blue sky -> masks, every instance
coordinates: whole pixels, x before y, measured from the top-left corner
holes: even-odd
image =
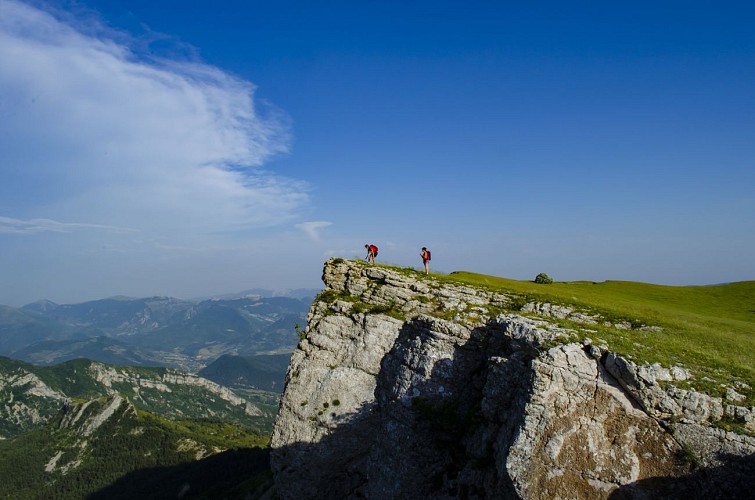
[[[755,7],[751,2],[458,2],[136,1],[130,0],[0,1],[0,304],[19,305],[43,298],[69,303],[115,295],[195,297],[253,288],[319,287],[322,262],[330,256],[363,257],[365,242],[378,244],[381,261],[420,268],[420,247],[432,249],[434,271],[467,270],[527,280],[544,271],[557,280],[631,280],[673,285],[706,284],[755,279]]]

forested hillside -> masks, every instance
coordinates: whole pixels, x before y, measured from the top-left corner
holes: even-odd
[[[269,480],[265,435],[236,424],[201,419],[169,420],[150,412],[138,410],[121,396],[110,396],[62,407],[43,427],[11,439],[0,441],[0,498],[29,499],[81,499],[93,494],[95,498],[175,498],[190,491],[192,497],[221,497],[235,491],[234,497],[242,497]]]

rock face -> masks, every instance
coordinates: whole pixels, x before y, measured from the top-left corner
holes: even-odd
[[[59,430],[65,429],[71,431],[68,435],[67,449],[58,451],[46,464],[45,471],[49,473],[57,471],[64,474],[78,467],[86,457],[90,441],[95,433],[109,420],[119,421],[125,416],[136,417],[136,409],[126,400],[117,394],[108,397],[88,401],[84,403],[67,405],[63,408],[63,412],[59,415],[55,427]]]
[[[278,491],[283,498],[573,498],[732,497],[755,488],[755,439],[709,427],[724,415],[752,421],[753,409],[722,404],[721,400],[672,387],[664,391],[657,382],[688,379],[686,370],[641,366],[579,340],[574,333],[541,319],[519,315],[518,298],[463,286],[444,284],[416,274],[332,258],[325,266],[323,278],[326,288],[313,303],[302,339],[292,357],[284,393],[272,437],[271,461]],[[555,307],[527,304],[526,311],[552,317]],[[558,311],[591,325],[599,319],[570,311]]]

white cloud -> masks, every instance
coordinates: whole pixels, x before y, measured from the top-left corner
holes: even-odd
[[[311,240],[316,242],[320,240],[320,231],[323,229],[332,225],[332,223],[327,221],[310,221],[312,222],[307,222],[296,224],[296,227],[304,232]]]
[[[42,11],[16,1],[0,0],[0,145],[3,152],[0,215],[0,231],[20,233],[73,230],[72,223],[39,222],[43,219],[81,221],[78,227],[128,227],[170,239],[272,226],[293,220],[300,208],[308,203],[307,184],[282,177],[260,167],[272,156],[289,151],[288,122],[284,114],[271,108],[262,114],[254,100],[254,84],[198,62],[141,60],[128,46],[102,35],[106,29],[86,30],[88,35]]]
[[[65,233],[70,233],[83,230],[91,230],[104,231],[114,233],[124,233],[135,232],[135,230],[126,228],[94,224],[76,223],[67,223],[46,219],[40,219],[22,220],[0,216],[0,233],[32,234],[48,232]]]

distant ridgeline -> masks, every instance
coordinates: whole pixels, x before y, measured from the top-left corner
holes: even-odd
[[[323,277],[326,288],[315,300],[287,373],[285,390],[271,440],[271,461],[278,493],[285,499],[338,498],[750,498],[755,488],[755,281],[708,287],[669,287],[623,282],[538,284],[463,273],[425,276],[417,271],[335,258],[326,262]]]
[[[299,339],[293,328],[304,323],[313,293],[307,298],[248,296],[206,300],[197,302],[161,297],[133,299],[112,298],[71,305],[58,305],[45,300],[19,308],[0,306],[0,354],[41,365],[48,365],[78,358],[87,358],[110,364],[144,366],[168,366],[197,372],[225,354],[248,356],[290,354]]]
[[[81,359],[50,367],[39,367],[0,356],[0,478],[0,498],[83,498],[93,494],[102,498],[176,498],[190,489],[195,496],[243,497],[269,487],[269,465],[265,446],[276,407],[259,405],[209,380],[173,369],[118,367]]]

